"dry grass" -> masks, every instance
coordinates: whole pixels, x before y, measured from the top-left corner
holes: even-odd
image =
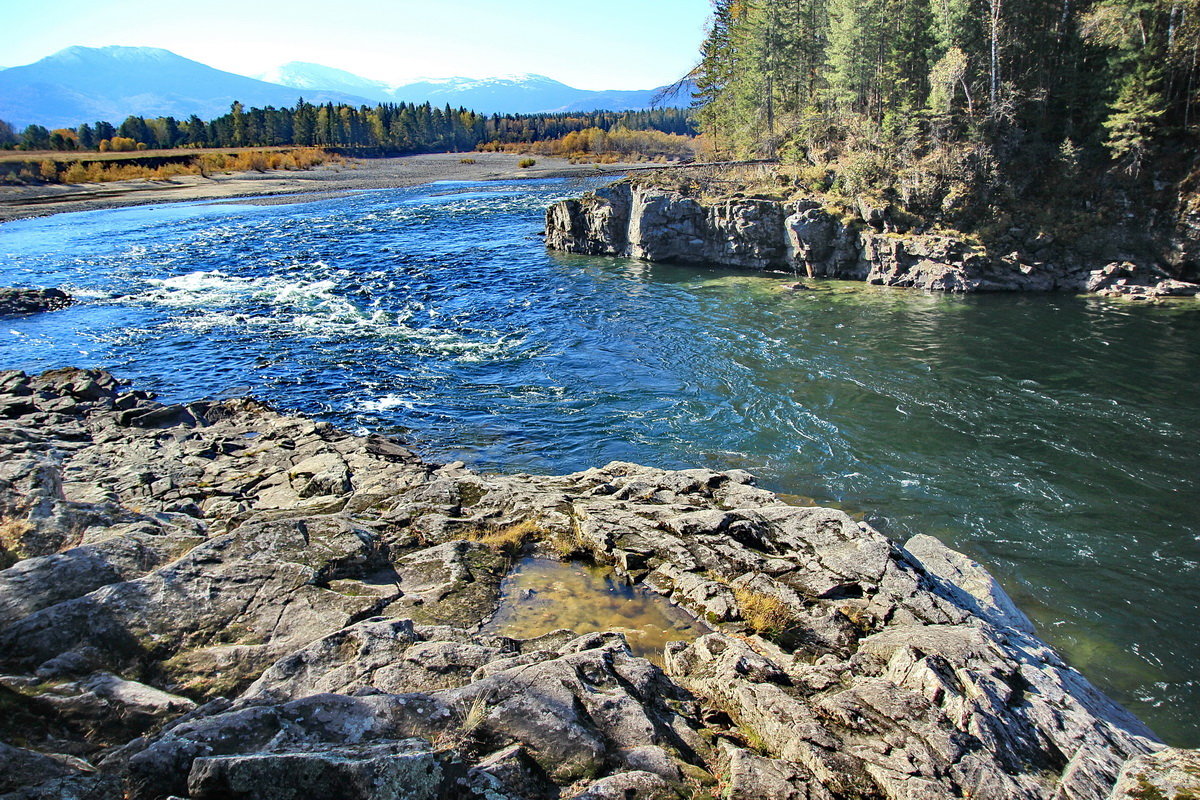
[[[461,703],[453,708],[452,712],[457,726],[444,730],[433,739],[432,744],[437,752],[446,752],[464,749],[472,744],[486,721],[491,707],[492,697],[488,694],[480,694],[468,705]]]
[[[256,149],[225,151],[193,151],[199,154],[185,161],[149,166],[143,160],[156,154],[178,157],[187,155],[190,151],[140,151],[133,153],[74,153],[42,154],[36,159],[26,155],[19,159],[0,156],[0,162],[25,161],[25,166],[14,176],[21,180],[39,179],[45,182],[70,184],[107,182],[140,179],[145,180],[164,180],[183,175],[208,175],[212,173],[281,170],[304,170],[326,163],[345,163],[344,157],[330,154],[319,148]]]
[[[149,149],[140,151],[121,152],[71,151],[40,151],[0,150],[0,162],[39,162],[47,159],[60,162],[73,162],[85,157],[89,161],[105,161],[109,162],[132,161],[153,157],[171,157],[196,156],[210,154],[233,155],[257,152],[263,153],[286,152],[296,148],[275,146],[274,147]]]
[[[462,733],[467,736],[473,735],[486,720],[489,710],[489,698],[482,694],[477,696],[465,712],[461,714],[461,725]]]
[[[743,587],[736,587],[733,591],[742,616],[746,623],[759,634],[777,635],[784,631],[793,621],[792,613],[786,604],[778,598]]]
[[[546,533],[545,529],[534,519],[527,519],[518,523],[499,527],[481,529],[464,537],[510,556],[514,556],[521,552],[530,541],[540,537]]]
[[[25,557],[25,551],[23,545],[23,538],[33,530],[33,526],[26,520],[13,517],[0,517],[0,569],[4,569]]]

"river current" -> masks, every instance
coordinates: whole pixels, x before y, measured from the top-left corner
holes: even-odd
[[[0,285],[62,286],[81,301],[65,311],[0,321],[0,369],[40,370],[69,365],[106,368],[169,401],[250,394],[349,428],[401,436],[427,457],[507,472],[571,472],[617,459],[664,467],[744,468],[769,488],[859,514],[899,541],[918,531],[934,535],[985,563],[1068,660],[1174,744],[1200,746],[1200,308],[1192,305],[1143,306],[1063,295],[945,296],[827,281],[806,292],[788,291],[792,277],[546,253],[539,237],[545,205],[590,187],[573,181],[478,184],[443,183],[312,201],[188,203],[58,215],[0,225]]]

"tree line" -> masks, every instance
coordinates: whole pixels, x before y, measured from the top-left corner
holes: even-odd
[[[486,143],[513,144],[555,139],[590,128],[644,130],[683,135],[696,133],[689,109],[663,108],[644,111],[485,115],[463,108],[404,103],[363,106],[307,103],[301,99],[294,108],[246,108],[239,102],[233,102],[229,113],[207,122],[194,115],[183,121],[170,116],[153,118],[130,116],[117,125],[105,121],[54,130],[32,124],[19,133],[0,120],[0,147],[34,150],[83,151],[261,146],[315,146],[398,154],[469,150]]]
[[[799,164],[836,164],[842,179],[861,188],[887,183],[893,190],[921,193],[923,186],[900,186],[905,182],[936,182],[943,201],[956,175],[998,183],[1017,180],[1038,163],[1065,176],[1089,158],[1113,171],[1135,176],[1164,151],[1195,153],[1200,93],[1200,0],[714,0],[714,13],[694,76],[698,86],[700,128],[720,155],[779,158]],[[922,164],[925,175],[904,168]]]

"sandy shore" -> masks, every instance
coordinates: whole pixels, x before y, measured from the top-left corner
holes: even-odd
[[[468,181],[579,176],[621,175],[634,165],[570,164],[566,159],[538,157],[535,167],[521,169],[517,162],[529,156],[501,153],[451,153],[354,160],[344,164],[325,165],[307,171],[221,174],[212,177],[184,176],[162,181],[135,180],[97,184],[0,187],[0,222],[70,211],[82,211],[157,203],[248,197],[269,197],[285,203],[287,195],[342,195],[367,190],[410,186],[442,180]],[[463,158],[475,159],[475,163],[462,163]]]

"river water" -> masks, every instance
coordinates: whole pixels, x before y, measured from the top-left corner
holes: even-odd
[[[403,436],[427,456],[492,470],[558,473],[624,459],[661,467],[747,468],[767,487],[860,514],[897,539],[925,531],[985,562],[1069,660],[1173,743],[1200,746],[1200,398],[1200,304],[1141,306],[1073,296],[1008,295],[955,297],[828,282],[809,292],[789,292],[791,277],[548,254],[538,237],[546,204],[589,188],[573,181],[432,185],[291,204],[190,203],[60,215],[0,225],[0,285],[64,286],[83,301],[66,311],[0,321],[0,368],[103,367],[171,401],[252,393],[280,407],[319,416],[342,426]]]

